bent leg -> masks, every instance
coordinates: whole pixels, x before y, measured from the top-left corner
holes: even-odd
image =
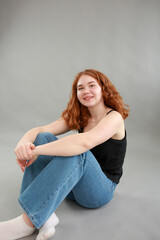
[[[48,156],[40,155],[33,164],[28,167],[25,168],[25,171],[23,177],[21,188],[21,193],[25,192],[24,191],[30,184],[38,175],[48,164],[53,158],[53,156]],[[47,132],[42,133],[38,134],[34,143],[35,147],[36,146],[48,143],[54,141],[58,140],[58,138],[52,134]]]
[[[84,173],[82,177],[72,190],[70,194],[69,194],[67,198],[73,200],[77,202],[82,206],[89,208],[98,208],[108,203],[113,197],[114,191],[116,187],[116,183],[113,182],[109,179],[107,177],[103,172],[99,164],[93,155],[90,151],[89,151],[85,153],[85,155],[86,161]]]
[[[70,157],[54,157],[40,173],[25,190],[21,194],[19,198],[19,202],[22,207],[32,222],[36,227],[36,228],[40,228],[46,221],[59,205],[64,199],[79,180],[82,177],[83,171],[84,160],[81,155]]]
[[[39,229],[46,221],[65,198],[68,194],[73,196],[74,194],[74,199],[81,205],[85,207],[94,208],[99,207],[105,204],[111,200],[116,184],[109,180],[102,171],[99,164],[90,151],[83,154],[71,157],[52,157],[52,159],[34,179],[30,184],[21,194],[19,198],[19,202],[24,210],[27,214],[33,223]]]

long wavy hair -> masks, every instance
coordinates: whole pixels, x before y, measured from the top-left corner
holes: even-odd
[[[77,97],[77,85],[79,78],[83,75],[88,75],[92,77],[97,81],[100,86],[102,90],[102,95],[105,105],[117,111],[122,115],[123,119],[127,118],[129,114],[129,106],[125,104],[124,103],[119,93],[109,79],[102,73],[93,69],[87,69],[77,74],[73,82],[71,96],[66,109],[62,112],[62,117],[66,122],[69,128],[73,130],[79,130],[85,127],[88,123],[88,121],[91,116],[89,112],[88,108],[80,103]]]

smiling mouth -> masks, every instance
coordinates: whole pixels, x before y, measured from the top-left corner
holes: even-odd
[[[84,100],[89,100],[93,98],[93,96],[87,96],[89,97],[85,97]]]

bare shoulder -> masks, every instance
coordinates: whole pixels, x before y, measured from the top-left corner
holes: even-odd
[[[91,148],[106,141],[111,138],[115,139],[120,140],[124,137],[125,131],[124,125],[124,121],[120,113],[116,112],[117,111],[113,111],[108,114],[93,128],[87,132],[85,133],[85,137],[87,137],[89,142],[91,143]]]
[[[114,116],[118,118],[122,118],[123,119],[121,114],[117,111],[116,110],[112,110],[111,112],[110,110],[106,116],[106,117],[109,116],[107,117],[111,116]]]
[[[115,134],[111,137],[113,139],[120,140],[124,138],[125,134],[125,127],[124,120],[122,116],[119,112],[115,111],[112,111],[109,115],[108,113],[108,118],[109,116],[112,120],[113,122],[114,120],[117,127],[117,130]]]

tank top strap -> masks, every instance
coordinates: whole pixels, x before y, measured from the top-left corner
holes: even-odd
[[[107,112],[106,116],[107,115],[111,112],[116,110],[112,109],[108,112]]]

